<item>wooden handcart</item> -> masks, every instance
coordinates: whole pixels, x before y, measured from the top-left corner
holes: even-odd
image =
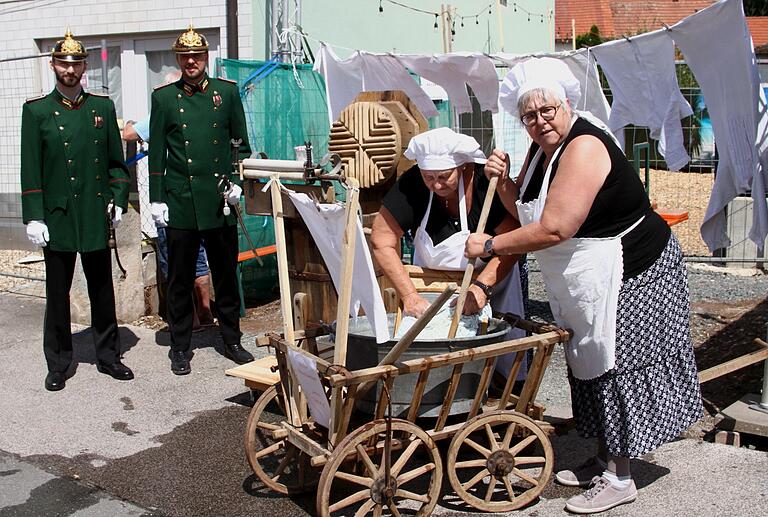
[[[344,236],[342,264],[343,280],[339,293],[338,314],[332,358],[317,347],[329,328],[294,328],[293,301],[288,285],[280,174],[267,172],[244,174],[247,179],[270,177],[275,228],[284,332],[260,338],[258,344],[274,348],[280,381],[261,394],[249,415],[245,435],[246,456],[257,478],[269,489],[287,495],[316,491],[317,515],[398,515],[405,510],[428,516],[439,500],[444,470],[455,493],[467,504],[482,511],[509,511],[525,506],[539,496],[550,477],[555,459],[548,435],[551,426],[542,421],[544,408],[534,402],[543,376],[555,346],[568,340],[570,334],[560,329],[523,320],[513,315],[501,315],[507,322],[531,333],[528,337],[398,362],[398,358],[457,287],[451,284],[377,366],[353,371],[345,369],[349,299],[357,206],[355,182],[351,180],[347,196],[347,231]],[[310,413],[307,398],[318,394],[306,392],[298,381],[289,354],[298,354],[312,360],[331,412],[327,427],[320,425]],[[450,369],[448,386],[437,417],[419,418],[419,410],[430,375],[442,368]],[[469,411],[461,415],[450,414],[465,365],[475,361],[483,363]],[[405,418],[393,418],[389,407],[392,389],[398,378],[407,375],[418,377]],[[487,395],[497,356],[518,352],[503,389],[493,399]],[[381,392],[373,415],[356,410],[356,401],[378,385]],[[515,381],[527,350],[534,352],[526,380],[516,389]],[[437,447],[440,442],[447,444],[447,450]]]

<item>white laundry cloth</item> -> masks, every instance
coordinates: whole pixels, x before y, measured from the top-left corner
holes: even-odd
[[[405,54],[396,56],[402,64],[418,75],[441,86],[446,92],[454,108],[460,113],[472,112],[472,106],[467,90],[467,85],[471,88],[482,110],[489,110],[495,114],[498,109],[498,77],[493,63],[489,57],[483,54],[473,53],[453,53],[434,55],[421,55]]]
[[[451,305],[458,295],[454,295],[446,302],[418,335],[417,340],[447,339],[455,310]],[[481,322],[489,322],[492,315],[492,311],[490,304],[486,304],[479,313],[468,315],[462,315],[459,321],[455,338],[473,337],[477,335]],[[412,316],[404,316],[396,334],[394,339],[400,339],[413,325],[418,319]]]
[[[324,77],[330,125],[338,118],[345,107],[351,103],[360,92],[373,91],[402,90],[421,112],[427,118],[439,115],[433,102],[397,58],[389,54],[376,54],[358,51],[345,60],[340,60],[327,45],[321,43],[314,69]]]
[[[317,204],[305,194],[291,192],[290,197],[313,237],[338,292],[341,287],[341,267],[343,244],[343,236],[346,224],[346,212],[344,206],[337,204]],[[349,311],[351,317],[356,318],[361,306],[376,336],[377,344],[390,340],[386,312],[368,247],[361,224],[358,219],[355,247],[351,301]]]
[[[597,68],[596,61],[589,48],[585,48],[577,51],[568,53],[562,56],[562,60],[569,68],[579,82],[581,90],[581,98],[574,108],[579,111],[590,113],[607,124],[610,118],[611,110],[603,91]]]
[[[624,148],[623,127],[630,124],[649,127],[651,138],[658,140],[658,149],[670,169],[677,171],[687,164],[690,158],[684,147],[681,119],[692,115],[693,111],[680,91],[676,76],[674,58],[674,43],[665,29],[640,35],[629,40],[619,39],[594,47],[592,51],[607,77],[613,96],[609,126]]]
[[[747,27],[741,0],[726,0],[716,3],[688,17],[670,28],[671,36],[680,49],[701,87],[711,120],[719,156],[719,161],[714,185],[701,228],[702,238],[711,251],[730,245],[726,229],[725,208],[733,198],[751,189],[753,201],[753,219],[749,237],[762,250],[768,231],[768,209],[765,192],[765,175],[768,171],[768,121],[765,110],[765,98],[761,88],[751,38]]]
[[[517,64],[535,57],[547,57],[560,60],[568,67],[579,83],[580,91],[580,97],[571,108],[589,112],[607,124],[609,120],[610,108],[601,88],[595,61],[588,53],[588,49],[583,49],[575,52],[557,53],[544,53],[532,55],[519,55],[504,53],[494,54],[493,56],[512,68]]]

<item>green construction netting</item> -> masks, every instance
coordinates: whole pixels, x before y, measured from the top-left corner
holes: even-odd
[[[217,75],[236,81],[239,87],[248,125],[250,145],[254,153],[263,152],[272,159],[295,159],[294,146],[303,145],[306,140],[312,143],[315,162],[327,152],[329,133],[329,125],[325,97],[325,89],[322,77],[312,70],[312,65],[295,65],[272,62],[219,59],[216,63]],[[273,296],[278,283],[275,254],[262,258],[263,266],[252,260],[241,263],[241,275],[244,299],[257,301]],[[256,248],[274,244],[274,228],[272,218],[244,214],[244,222]],[[240,251],[246,251],[250,247],[241,228],[239,239]]]

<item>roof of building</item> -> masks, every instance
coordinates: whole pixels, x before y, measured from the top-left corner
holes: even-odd
[[[753,41],[755,47],[765,46],[768,45],[768,16],[764,16],[760,17],[747,17],[747,22]]]
[[[588,33],[594,24],[599,28],[601,36],[611,38],[651,31],[661,28],[664,24],[671,25],[692,14],[711,5],[714,0],[591,0],[586,2],[582,0],[556,0],[555,13],[555,39],[560,40],[570,40],[572,36],[572,20],[575,20],[575,31],[577,35]]]

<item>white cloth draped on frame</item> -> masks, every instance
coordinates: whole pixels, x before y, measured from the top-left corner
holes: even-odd
[[[768,232],[768,208],[765,191],[768,160],[768,119],[765,112],[765,97],[761,89],[753,46],[746,22],[741,0],[723,0],[670,27],[671,36],[680,49],[701,87],[711,120],[719,157],[715,182],[701,228],[702,239],[712,251],[730,244],[727,234],[725,208],[734,197],[744,194],[751,189],[753,201],[753,219],[749,237],[762,250]]]
[[[307,226],[322,256],[337,291],[341,289],[341,263],[343,247],[342,243],[346,224],[346,211],[344,206],[339,204],[317,204],[305,194],[290,192],[290,198]],[[382,343],[390,340],[386,312],[362,226],[358,218],[355,247],[351,302],[349,310],[350,317],[357,318],[360,308],[362,307],[375,334],[377,343]]]
[[[676,76],[674,58],[674,43],[665,29],[636,36],[629,40],[619,39],[594,47],[592,51],[607,77],[613,97],[613,101],[608,125],[624,147],[623,128],[627,125],[648,126],[651,138],[658,140],[658,149],[671,170],[677,171],[687,164],[690,158],[684,147],[681,119],[694,113],[680,91]]]

